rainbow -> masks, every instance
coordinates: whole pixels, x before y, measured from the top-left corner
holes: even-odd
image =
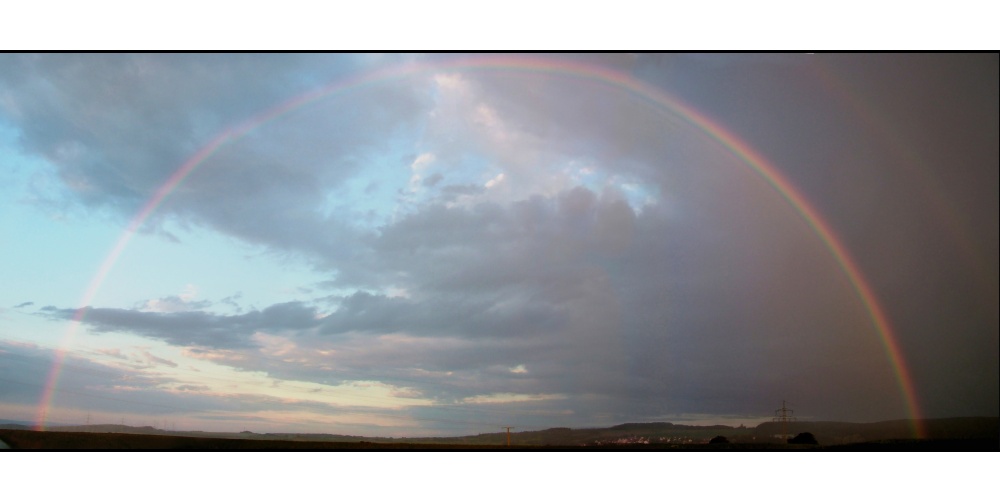
[[[354,75],[300,95],[271,108],[221,132],[180,165],[133,217],[102,263],[86,289],[54,359],[38,407],[35,428],[43,431],[66,354],[93,298],[136,232],[177,187],[221,148],[240,139],[266,123],[315,101],[336,93],[426,73],[449,71],[511,71],[566,76],[599,83],[629,93],[672,113],[703,132],[738,158],[786,200],[821,240],[845,275],[867,313],[880,340],[897,379],[916,437],[925,437],[916,391],[897,339],[886,315],[864,274],[830,226],[797,188],[766,158],[722,125],[663,90],[638,80],[625,72],[582,62],[539,56],[507,55],[479,55],[433,61],[411,62]]]

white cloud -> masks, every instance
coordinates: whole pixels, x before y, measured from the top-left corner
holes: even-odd
[[[474,396],[463,400],[463,403],[470,404],[497,404],[523,402],[544,401],[560,400],[565,399],[565,396],[557,394],[522,394],[498,393],[496,394]]]
[[[505,173],[499,173],[498,175],[486,182],[484,186],[488,189],[494,188],[495,187],[504,181],[506,176]]]
[[[425,152],[420,154],[411,164],[411,169],[414,171],[421,171],[426,169],[429,165],[433,163],[436,157],[433,153],[429,152]]]
[[[422,189],[423,174],[435,160],[435,154],[428,152],[419,154],[416,159],[411,163],[410,168],[412,172],[409,182],[411,192],[416,192]]]
[[[157,299],[151,299],[144,302],[141,307],[141,310],[146,312],[167,313],[190,312],[206,308],[212,304],[208,301],[194,301],[198,293],[197,287],[192,284],[187,284],[182,292],[178,294]]]
[[[191,284],[187,284],[183,292],[178,295],[183,301],[187,302],[191,302],[197,295],[198,290],[197,286]]]

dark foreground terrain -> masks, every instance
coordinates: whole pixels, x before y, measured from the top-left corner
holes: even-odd
[[[353,451],[370,450],[393,451],[446,451],[450,450],[485,451],[719,451],[735,452],[740,451],[1000,451],[1000,445],[996,439],[969,439],[885,440],[828,446],[818,445],[792,445],[777,443],[683,444],[626,444],[581,446],[561,445],[496,445],[346,441],[268,440],[112,433],[58,432],[23,430],[0,430],[0,439],[13,450],[63,450],[164,451]]]
[[[426,445],[398,443],[308,441],[242,439],[139,434],[35,431],[29,430],[0,430],[0,440],[14,450],[105,450],[178,451],[334,451],[361,450],[413,450],[428,449]],[[435,449],[447,450],[452,449],[489,449],[489,447],[464,445],[438,445]]]
[[[623,424],[604,428],[552,428],[543,430],[512,432],[509,436],[498,432],[456,437],[390,438],[326,434],[178,431],[167,431],[148,426],[138,427],[111,424],[78,426],[57,426],[43,432],[33,430],[26,424],[0,423],[0,448],[36,450],[149,450],[228,451],[300,450],[319,451],[380,450],[619,450],[675,451],[679,450],[724,451],[804,450],[847,451],[1000,451],[1000,417],[966,417],[922,420],[919,424],[910,420],[896,420],[870,423],[822,422],[761,423],[755,427],[705,426],[682,425],[665,422]],[[801,435],[810,437],[809,444],[788,444],[786,438]],[[924,433],[924,439],[913,439],[918,428]]]

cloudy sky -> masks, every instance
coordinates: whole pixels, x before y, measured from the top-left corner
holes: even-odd
[[[996,55],[681,54],[522,56],[251,54],[147,55],[0,55],[0,419],[62,423],[121,423],[179,429],[319,432],[391,436],[444,435],[655,421],[752,425],[769,419],[785,399],[801,419],[871,421],[906,417],[998,416],[998,61]]]

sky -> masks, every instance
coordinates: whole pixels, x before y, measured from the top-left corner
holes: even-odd
[[[0,419],[56,424],[112,423],[180,430],[328,433],[393,437],[470,434],[657,421],[756,426],[786,402],[800,420],[858,421],[1000,415],[998,292],[998,59],[996,54],[573,54],[569,55],[245,54],[7,54],[0,56],[0,354]]]

